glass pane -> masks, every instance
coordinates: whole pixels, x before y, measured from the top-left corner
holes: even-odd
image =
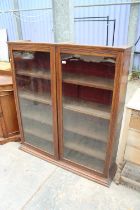
[[[73,162],[94,170],[101,172],[103,172],[105,159],[109,128],[110,116],[114,81],[115,67],[115,59],[102,57],[92,56],[88,56],[69,54],[61,54],[62,78],[62,85],[63,107],[63,134],[64,158]]]
[[[16,74],[16,78],[18,90],[19,98],[21,113],[25,142],[26,142],[42,150],[52,154],[54,153],[53,142],[52,118],[52,110],[51,93],[50,70],[50,53],[46,52],[32,52],[18,51],[14,51],[14,58]]]

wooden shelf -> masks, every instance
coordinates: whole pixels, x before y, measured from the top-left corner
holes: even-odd
[[[28,133],[33,134],[38,137],[46,140],[51,141],[53,140],[52,127],[53,126],[47,125],[37,121],[33,121],[32,119],[27,118],[23,118],[23,125],[24,131]]]
[[[104,168],[104,161],[102,160],[97,159],[88,155],[84,155],[84,154],[77,151],[72,150],[70,149],[66,149],[65,153],[64,154],[64,158],[77,164],[79,164],[85,167],[85,166],[90,169],[93,169],[97,171],[102,172]]]
[[[78,128],[73,126],[74,127],[70,127],[66,126],[68,127],[64,127],[64,131],[68,131],[74,133],[78,135],[80,135],[86,138],[90,138],[91,140],[96,139],[98,141],[100,141],[106,143],[107,141],[107,134],[105,132],[101,131],[100,132],[96,132],[92,130],[92,132],[87,130],[86,129],[81,127],[81,129]],[[51,121],[51,119],[46,118],[46,119],[40,116],[35,113],[31,112],[33,113],[27,114],[29,113],[22,114],[22,117],[27,119],[30,120],[37,121],[39,123],[43,123],[47,125],[52,126]]]
[[[80,135],[86,138],[90,138],[92,142],[93,139],[95,139],[102,142],[106,143],[107,141],[107,134],[102,130],[99,132],[95,132],[94,130],[90,131],[85,129],[85,127],[81,127],[81,129],[77,128],[79,127],[73,126],[74,127],[70,126],[67,126],[67,128],[64,124],[65,128],[64,126],[64,133],[65,131],[67,132],[71,132],[75,134]],[[52,126],[52,121],[51,117],[46,117],[45,115],[41,115],[38,113],[34,111],[28,112],[28,111],[24,113],[22,111],[22,117],[30,120],[37,121],[39,123],[43,123],[47,125]]]
[[[77,101],[72,99],[72,98],[65,97],[63,100],[64,104],[63,102],[63,107],[66,109],[73,111],[78,112],[89,115],[102,118],[107,119],[107,120],[110,119],[110,113],[111,109],[110,106],[105,105],[97,103],[89,102],[87,102],[83,100],[77,100]]]
[[[95,157],[96,159],[103,160],[105,159],[106,149],[106,144],[105,144],[101,142],[97,141],[94,139],[85,138],[82,136],[75,135],[73,136],[67,132],[66,131],[64,138],[64,148],[67,148],[72,150],[75,151],[79,152],[85,155],[92,156],[90,157]]]
[[[91,142],[93,139],[99,140],[97,141],[101,141],[105,143],[106,143],[108,139],[107,135],[108,134],[103,131],[97,132],[96,133],[93,129],[92,131],[90,130],[91,131],[84,129],[86,128],[81,127],[81,128],[76,127],[76,125],[74,126],[68,127],[68,126],[66,127],[65,125],[64,130],[67,131],[72,132],[76,134],[78,134],[85,137],[85,138],[89,137],[87,138],[91,138]]]
[[[111,79],[98,77],[92,76],[87,76],[80,74],[67,73],[63,73],[63,82],[71,84],[86,86],[91,87],[99,88],[107,90],[113,90],[113,80]],[[35,71],[21,70],[15,73],[18,75],[27,76],[35,78],[38,78],[50,80],[50,71],[47,70],[46,73],[44,70],[44,72],[40,70],[41,71]]]
[[[36,70],[31,71],[27,70],[17,70],[19,71],[15,73],[18,75],[25,76],[36,78],[45,79],[50,80],[50,76],[51,78],[50,74],[50,70],[44,71],[39,70],[41,71],[34,71]]]
[[[65,159],[66,157],[68,158],[73,161],[73,160],[78,163],[80,163],[84,165],[86,164],[86,166],[90,168],[94,168],[97,170],[103,170],[104,163],[103,154],[99,151],[98,150],[95,154],[95,150],[91,151],[91,149],[89,155],[88,152],[89,150],[85,151],[84,147],[78,147],[78,145],[67,143],[65,148],[68,155],[65,155]],[[44,137],[36,135],[36,133],[29,131],[31,130],[25,129],[25,136],[26,140],[24,141],[34,146],[41,149],[41,150],[46,151],[52,154],[53,152],[53,145],[51,139],[48,135],[48,139],[44,139]],[[75,155],[72,154],[74,153]]]
[[[19,90],[19,97],[29,100],[37,102],[51,105],[52,104],[50,95],[49,94],[47,95],[48,94],[33,93],[31,91],[27,91]]]
[[[100,160],[104,160],[105,158],[106,150],[105,152],[106,147],[100,142],[95,141],[97,140],[91,139],[90,140],[86,138],[85,138],[84,142],[83,140],[76,141],[78,140],[74,139],[69,140],[71,139],[64,140],[64,148],[72,150],[76,152],[78,152],[84,155],[86,155],[92,157],[93,157]]]
[[[64,143],[64,147],[67,149],[72,150],[76,152],[78,152],[86,156],[86,155],[100,160],[104,160],[105,156],[105,144],[104,144],[93,139],[81,138],[79,137],[78,139],[77,137],[72,139],[69,138],[69,134],[67,132],[66,138],[67,138]],[[42,145],[43,149],[46,145],[46,141],[48,142],[47,144],[50,148],[49,141],[51,144],[53,140],[53,136],[51,132],[50,134],[49,131],[42,129],[44,130],[41,130],[42,126],[41,123],[38,123],[34,125],[34,121],[28,128],[28,124],[29,120],[32,122],[32,119],[28,119],[23,118],[24,125],[25,123],[27,127],[24,128],[25,137],[26,139],[25,141],[32,143],[32,145],[36,144],[36,146]]]
[[[30,120],[37,121],[37,122],[46,124],[50,126],[52,126],[52,121],[51,123],[52,119],[50,119],[46,118],[46,115],[43,119],[43,116],[38,115],[40,114],[37,115],[37,113],[33,112],[29,113],[26,113],[22,114],[22,117]]]
[[[63,100],[63,107],[66,109],[77,112],[82,113],[84,114],[93,116],[98,117],[105,119],[110,119],[110,106],[108,106],[101,104],[91,102],[87,102],[83,100],[80,100],[76,101],[70,98],[66,97]],[[51,105],[51,100],[50,96],[45,94],[46,95],[40,94],[40,95],[36,93],[32,94],[34,93],[27,91],[19,91],[19,96],[22,98],[42,103],[49,104]]]
[[[41,139],[40,138],[45,140],[46,141],[52,142],[53,138],[52,134],[40,132],[42,131],[38,129],[37,130],[33,128],[31,129],[26,128],[25,127],[24,132],[29,134],[32,135],[33,135],[39,138],[37,139]]]
[[[26,142],[33,146],[42,150],[51,154],[53,154],[53,141],[52,143],[49,139],[45,139],[45,140],[42,138],[37,136],[30,132],[26,131],[25,132],[25,142]]]
[[[78,129],[72,122],[73,128],[69,128],[69,127],[65,128],[64,133],[64,146],[67,151],[75,152],[81,156],[83,155],[86,159],[86,154],[87,156],[87,160],[93,158],[95,163],[96,162],[103,161],[105,158],[106,150],[105,152],[106,146],[107,137],[105,133],[104,134],[102,129],[101,132],[93,132],[85,131],[84,128]],[[36,113],[34,109],[32,109],[29,111],[22,115],[24,124],[27,126],[27,128],[25,128],[25,138],[27,137],[26,141],[34,146],[40,147],[43,150],[45,147],[46,151],[50,151],[50,147],[51,147],[49,142],[53,142],[53,138],[52,134],[48,133],[46,128],[46,130],[42,129],[46,132],[41,131],[42,126],[42,122],[50,126],[50,117],[45,119],[43,115],[37,115],[37,111]],[[28,123],[28,122],[30,121],[32,122],[28,128]],[[72,139],[71,133],[72,133],[73,137]],[[38,122],[37,123],[35,122],[34,121],[34,120]],[[34,122],[35,123],[36,126],[34,126]],[[48,143],[45,142],[48,141]],[[45,124],[44,127],[45,129]],[[97,140],[99,139],[100,141]],[[103,141],[104,143],[101,142]]]
[[[113,79],[104,78],[92,76],[88,76],[80,74],[67,73],[63,73],[63,82],[72,84],[85,86],[99,88],[107,90],[113,90]]]
[[[40,103],[36,104],[32,103],[33,102],[23,98],[21,99],[20,97],[20,105],[23,119],[24,118],[26,118],[34,121],[38,121],[37,122],[46,124],[50,126],[52,126],[53,122],[53,118],[52,107],[48,105]]]
[[[25,142],[29,143],[34,146],[46,151],[50,153],[53,153],[53,137],[52,126],[47,125],[45,124],[39,123],[35,121],[26,118],[22,118],[23,128],[24,132]]]
[[[82,136],[82,135],[80,132],[79,135],[76,131],[76,133],[66,130],[68,131],[64,131],[64,147],[84,154],[95,158],[100,160],[104,160],[106,152],[106,144],[93,138],[94,137],[90,138],[86,136]],[[38,142],[40,138],[45,140],[46,141],[52,142],[53,141],[53,137],[50,127],[52,125],[46,124],[49,120],[45,122],[45,124],[42,122],[42,118],[38,119],[34,117],[36,113],[32,113],[31,112],[29,116],[25,114],[22,119],[23,119],[24,131],[29,134],[34,136],[39,139],[38,140]],[[35,119],[36,121],[33,120]]]
[[[90,148],[83,146],[85,145],[80,146],[75,144],[75,143],[70,142],[66,142],[65,147],[72,150],[76,152],[79,152],[85,155],[92,156],[90,157],[95,157],[96,159],[103,160],[105,159],[105,153],[101,152],[103,151],[97,150],[95,149],[97,148]]]
[[[71,129],[67,129],[67,131],[64,131],[64,146],[66,151],[70,151],[70,154],[74,152],[78,154],[78,158],[76,154],[76,157],[77,161],[81,161],[82,162],[79,157],[84,157],[83,163],[85,162],[87,163],[89,159],[89,163],[88,166],[91,167],[91,160],[95,160],[94,161],[98,166],[97,162],[104,161],[106,152],[106,146],[103,142],[99,141],[92,136],[91,138],[90,138],[86,136],[82,136],[82,133],[74,126],[77,129],[72,129],[72,131],[69,130]],[[53,135],[50,129],[51,125],[46,123],[50,123],[50,119],[49,119],[45,121],[45,118],[41,117],[42,115],[38,118],[39,115],[36,115],[36,113],[32,111],[33,112],[26,113],[22,115],[24,131],[25,135],[25,141],[30,144],[43,150],[45,150],[50,153],[54,152],[53,151],[52,147],[53,141]],[[99,133],[95,132],[94,136],[101,138],[101,132]],[[82,127],[81,130],[83,131]]]

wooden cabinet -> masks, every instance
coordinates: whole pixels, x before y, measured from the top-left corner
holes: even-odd
[[[0,75],[0,144],[3,144],[10,141],[14,141],[19,140],[19,129],[18,125],[16,109],[15,104],[13,89],[12,78],[10,75],[5,75],[4,73]]]
[[[138,88],[133,96],[128,103],[125,108],[123,123],[121,131],[120,146],[119,145],[118,160],[118,169],[115,178],[115,182],[118,184],[122,181],[130,183],[131,185],[136,187],[136,186],[140,187],[139,175],[140,167],[140,102],[139,104],[140,98],[140,88]]]
[[[22,149],[33,154],[55,163],[60,166],[103,184],[108,186],[110,178],[114,175],[116,166],[115,161],[123,108],[123,104],[125,96],[128,68],[129,66],[130,48],[95,47],[93,46],[83,46],[67,44],[59,44],[11,42],[9,48],[11,53],[12,65],[14,72],[13,76],[15,83],[15,93],[17,101],[18,116],[22,139]]]

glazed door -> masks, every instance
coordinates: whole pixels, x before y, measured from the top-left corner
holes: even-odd
[[[56,157],[58,152],[57,153],[56,124],[56,105],[55,86],[56,82],[55,79],[54,58],[54,54],[53,49],[48,50],[44,51],[31,51],[29,46],[26,51],[13,50],[13,56],[15,71],[16,79],[16,83],[18,91],[18,95],[21,114],[23,133],[24,139],[24,143],[30,145],[35,148],[48,154]]]
[[[113,92],[115,69],[115,63],[116,61],[114,57],[106,57],[99,54],[95,56],[94,53],[90,53],[83,50],[84,52],[80,53],[72,51],[66,50],[62,48],[61,49],[57,48],[58,68],[58,94],[59,108],[58,112],[59,116],[59,128],[60,150],[60,157],[64,162],[68,162],[75,166],[79,166],[79,168],[87,169],[88,171],[93,170],[99,173],[103,174],[104,172],[105,163],[108,140],[109,136],[109,132],[111,113],[111,109]]]

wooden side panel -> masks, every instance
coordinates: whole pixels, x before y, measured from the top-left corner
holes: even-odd
[[[127,145],[135,147],[139,149],[140,149],[140,132],[137,131],[132,129],[129,129],[128,134],[128,136]]]
[[[3,133],[2,129],[1,120],[0,121],[0,138],[3,137]]]
[[[5,125],[5,121],[4,120],[2,107],[1,102],[2,97],[0,95],[0,123],[2,134],[2,135],[4,138],[8,137],[7,132],[6,126]]]
[[[106,163],[106,167],[105,170],[106,176],[108,176],[109,168],[111,169],[115,164],[118,147],[121,126],[123,113],[124,107],[125,99],[127,84],[129,67],[131,51],[130,50],[127,50],[123,53],[119,53],[117,60],[116,69],[115,84],[113,96],[112,115],[110,131],[110,140],[108,146]]]
[[[1,107],[1,104],[0,105],[0,137],[3,137],[3,130],[2,125],[3,115]],[[1,102],[1,99],[0,101]]]
[[[122,125],[120,135],[120,141],[118,153],[117,156],[118,154],[117,160],[118,164],[122,163],[124,160],[124,156],[127,142],[128,134],[129,124],[132,110],[125,107],[123,117]]]
[[[126,148],[125,155],[125,160],[129,161],[136,164],[140,164],[140,150],[131,146],[127,146]]]
[[[140,131],[140,111],[133,110],[132,113],[132,114],[129,127]]]
[[[14,133],[18,132],[18,128],[17,115],[15,108],[15,104],[13,92],[7,92],[5,95],[4,93],[2,97],[1,95],[1,104],[3,116],[7,133],[8,136]]]
[[[122,69],[120,73],[120,87],[118,91],[119,91],[118,109],[117,114],[117,120],[116,127],[114,144],[113,153],[112,163],[113,165],[116,161],[116,158],[118,147],[120,136],[120,132],[122,123],[122,119],[124,111],[125,99],[127,86],[128,76],[130,60],[131,53],[130,49],[128,50],[126,50],[122,56],[122,66],[119,67],[122,68]]]
[[[110,169],[113,162],[114,162],[113,160],[116,156],[116,152],[114,148],[115,148],[114,145],[116,143],[115,140],[116,131],[117,117],[119,116],[117,116],[119,104],[119,96],[121,80],[122,70],[122,65],[123,53],[119,53],[117,56],[115,70],[115,78],[113,94],[112,104],[111,117],[110,124],[110,128],[108,142],[106,154],[106,159],[104,171],[106,177],[110,176],[109,175],[109,169]],[[118,131],[117,133],[119,133]]]

